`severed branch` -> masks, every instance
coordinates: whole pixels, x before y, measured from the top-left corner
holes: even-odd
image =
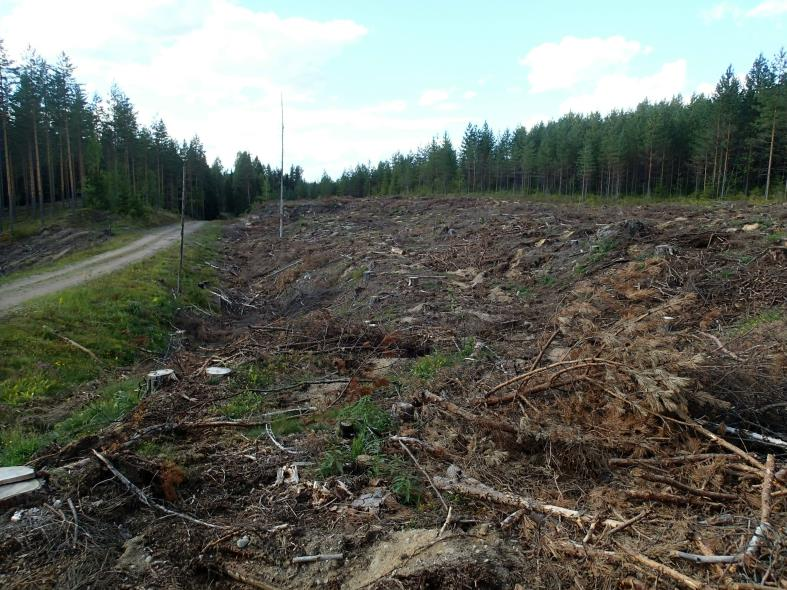
[[[226,527],[205,522],[185,514],[174,511],[154,502],[150,500],[142,490],[134,484],[119,471],[114,466],[104,455],[92,448],[93,453],[127,489],[145,505],[151,508],[157,509],[165,513],[188,521],[197,524],[211,528],[221,529]]]
[[[713,503],[709,504],[707,501],[697,497],[689,496],[681,496],[664,492],[638,489],[625,490],[625,494],[630,498],[648,501],[677,504],[686,504],[702,506],[707,506],[709,505],[718,506],[722,505]]]
[[[74,504],[70,497],[66,500],[74,519],[74,534],[73,538],[72,545],[75,548],[77,544],[79,528],[79,524],[78,517]]]
[[[761,509],[760,522],[746,548],[744,553],[747,559],[754,560],[757,556],[762,545],[771,527],[770,523],[771,507],[772,509],[771,496],[774,476],[775,460],[774,455],[768,454],[766,459],[765,468],[761,493]]]
[[[278,588],[258,579],[252,577],[245,573],[230,567],[226,565],[224,571],[227,576],[236,581],[259,590],[278,590]]]
[[[450,510],[442,495],[434,483],[429,475],[420,464],[412,453],[402,440],[398,441],[402,448],[408,455],[422,474],[423,474],[429,484],[435,492],[443,507],[450,515]]]
[[[518,432],[517,428],[509,423],[499,418],[488,418],[474,414],[461,408],[453,403],[427,391],[423,393],[424,399],[437,405],[448,412],[459,416],[470,422],[474,423],[493,431],[502,431],[514,434]]]
[[[655,561],[619,543],[615,543],[625,555],[617,552],[602,550],[587,546],[571,541],[550,541],[550,546],[554,549],[575,557],[600,559],[625,564],[629,563],[631,559],[648,568],[655,571],[658,575],[669,577],[683,586],[692,590],[708,590],[708,586],[700,581],[685,575],[670,567]]]
[[[308,563],[320,561],[338,561],[344,559],[344,553],[338,553],[336,554],[321,554],[302,556],[295,557],[292,559],[292,563]]]
[[[474,498],[492,502],[499,504],[557,517],[568,518],[587,525],[590,525],[599,518],[571,509],[542,503],[535,499],[498,491],[477,480],[467,477],[456,479],[437,476],[432,479],[436,487],[443,491],[457,493]],[[606,526],[615,527],[621,525],[621,521],[610,519],[603,519],[599,522]]]
[[[718,347],[712,352],[720,351],[724,353],[735,360],[736,360],[742,363],[743,359],[737,355],[726,348],[719,338],[711,334],[704,332],[700,331],[699,334],[703,335],[713,341]]]
[[[635,477],[653,482],[666,484],[675,489],[683,491],[693,495],[703,497],[721,502],[726,501],[734,501],[738,499],[738,495],[722,492],[716,492],[702,489],[691,486],[669,477],[646,471],[637,470],[637,473],[634,473]]]
[[[62,335],[55,332],[54,334],[56,335],[68,344],[89,355],[92,359],[98,363],[101,363],[100,359],[90,350],[73,340],[67,337]]]
[[[487,398],[496,392],[511,385],[530,378],[538,374],[543,373],[556,368],[568,366],[568,370],[580,369],[589,366],[619,365],[619,363],[596,357],[561,361],[556,362],[544,367],[532,369],[522,374],[516,376],[494,387],[485,394]]]
[[[545,343],[541,348],[537,356],[534,360],[530,367],[530,371],[536,369],[542,358],[546,350],[550,345],[558,334],[559,332],[559,328],[556,328],[549,337]]]

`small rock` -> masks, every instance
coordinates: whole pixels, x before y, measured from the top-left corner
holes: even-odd
[[[670,256],[674,256],[675,251],[672,245],[668,244],[662,244],[655,247],[655,252],[656,256],[666,257]]]
[[[404,402],[395,402],[392,406],[391,411],[392,415],[401,421],[406,422],[413,420],[415,413],[415,408],[412,403]]]
[[[755,231],[760,228],[760,224],[758,223],[750,223],[752,224],[747,224],[743,225],[742,229],[744,232],[748,232]]]
[[[351,507],[359,510],[364,510],[370,512],[378,512],[385,499],[385,492],[383,488],[374,488],[371,492],[360,495],[357,499],[352,502]]]
[[[243,549],[246,547],[250,544],[250,539],[248,535],[245,535],[241,537],[236,541],[236,545],[239,549]]]
[[[366,454],[360,454],[355,458],[355,462],[357,466],[364,467],[368,467],[372,465],[375,459],[370,455]]]

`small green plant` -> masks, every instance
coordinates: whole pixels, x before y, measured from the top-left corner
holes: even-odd
[[[544,286],[551,286],[555,284],[557,279],[553,276],[549,274],[544,274],[540,279],[540,283]]]
[[[370,430],[377,435],[383,434],[389,430],[392,424],[391,416],[376,405],[370,396],[366,396],[361,398],[356,402],[342,409],[337,416],[339,420],[351,422],[353,425],[356,433]]]
[[[421,490],[415,477],[408,473],[404,473],[394,476],[391,482],[391,490],[397,497],[400,502],[408,505],[417,504],[421,496]]]
[[[302,423],[299,419],[292,417],[284,417],[275,420],[272,422],[271,427],[272,432],[277,435],[287,435],[301,432],[305,429]]]

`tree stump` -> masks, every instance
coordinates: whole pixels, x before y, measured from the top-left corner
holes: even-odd
[[[147,374],[146,379],[145,395],[149,395],[159,390],[169,383],[178,380],[173,369],[158,369]]]

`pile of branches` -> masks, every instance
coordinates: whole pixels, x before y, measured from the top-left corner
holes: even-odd
[[[703,314],[694,294],[655,288],[666,267],[660,260],[612,271],[601,284],[581,284],[556,314],[554,331],[543,335],[540,351],[528,370],[489,387],[469,400],[451,399],[450,392],[423,394],[420,403],[429,410],[449,415],[457,427],[478,436],[483,432],[507,438],[508,453],[525,458],[547,453],[554,486],[544,481],[531,496],[518,493],[502,474],[497,486],[489,485],[490,473],[457,456],[446,477],[433,477],[434,488],[517,510],[501,521],[504,528],[520,524],[523,531],[538,528],[543,547],[554,556],[575,556],[610,576],[622,566],[686,588],[787,588],[787,515],[783,507],[787,493],[787,470],[775,457],[787,449],[787,441],[755,435],[752,447],[746,450],[732,441],[744,431],[705,422],[698,411],[730,406],[701,387],[703,372],[715,368],[709,359],[724,346],[696,338],[697,324]],[[591,490],[572,501],[558,489],[558,481],[572,478]],[[636,578],[629,579],[630,587],[646,587]],[[423,448],[435,450],[427,438]]]

